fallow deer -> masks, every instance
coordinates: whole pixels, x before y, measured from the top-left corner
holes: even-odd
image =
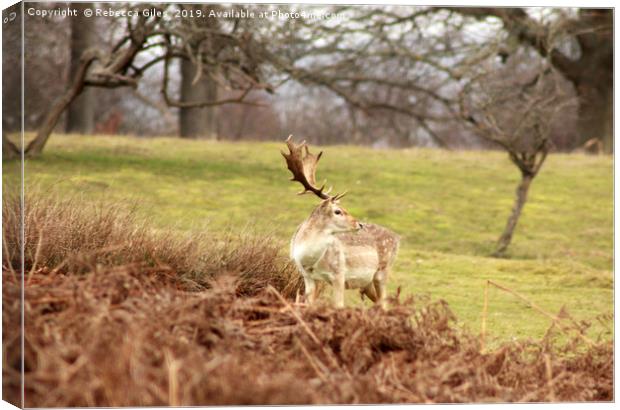
[[[344,290],[356,288],[374,302],[386,308],[386,283],[389,270],[395,259],[399,245],[399,236],[380,225],[360,223],[340,205],[339,200],[346,194],[328,195],[331,189],[324,191],[325,183],[318,189],[315,179],[316,168],[322,152],[316,155],[310,153],[305,141],[300,144],[295,144],[290,135],[286,142],[289,154],[282,153],[293,176],[290,180],[300,182],[304,190],[298,194],[311,192],[322,200],[307,219],[298,227],[291,240],[290,255],[304,279],[306,303],[313,304],[316,298],[316,281],[325,281],[333,286],[334,304],[338,307],[344,307]]]

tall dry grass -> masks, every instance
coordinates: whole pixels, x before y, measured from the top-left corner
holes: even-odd
[[[232,274],[239,277],[238,293],[243,294],[253,294],[267,285],[272,285],[288,296],[294,296],[301,285],[301,281],[293,266],[281,252],[282,246],[272,238],[233,233],[215,235],[210,232],[184,234],[155,231],[127,205],[85,205],[75,198],[62,199],[36,193],[28,195],[24,208],[25,222],[25,281],[31,279],[33,273],[41,269],[64,274],[80,274],[97,271],[103,268],[129,266],[160,270],[160,274],[174,279],[179,287],[188,290],[201,290],[208,286],[209,281],[222,274]],[[20,263],[19,234],[20,221],[19,198],[14,195],[3,199],[3,267],[19,271]]]

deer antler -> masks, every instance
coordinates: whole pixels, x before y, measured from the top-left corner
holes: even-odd
[[[316,185],[315,175],[317,164],[322,155],[322,151],[315,155],[309,152],[308,144],[304,141],[299,144],[295,144],[292,140],[291,134],[286,141],[287,146],[289,150],[289,154],[282,153],[287,163],[288,169],[294,174],[290,181],[296,181],[302,184],[304,190],[298,194],[300,195],[310,191],[322,199],[333,199],[328,194],[331,188],[327,192],[323,192],[325,185],[324,183],[319,189]],[[305,156],[302,150],[305,148]],[[342,195],[336,195],[336,197],[342,197]]]

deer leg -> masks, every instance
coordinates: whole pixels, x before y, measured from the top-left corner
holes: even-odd
[[[369,283],[365,288],[360,289],[360,294],[363,300],[364,295],[368,297],[372,302],[376,302],[377,300],[377,296],[374,285],[374,282]]]
[[[304,276],[305,294],[305,302],[310,305],[314,304],[314,303],[316,299],[316,285],[314,280],[306,276]]]
[[[344,298],[345,282],[345,278],[343,273],[336,274],[332,284],[333,284],[333,290],[334,306],[338,308],[344,307]]]
[[[383,309],[387,309],[386,294],[386,281],[387,275],[385,271],[381,270],[375,273],[373,280],[374,287],[376,292],[376,302],[380,304]]]

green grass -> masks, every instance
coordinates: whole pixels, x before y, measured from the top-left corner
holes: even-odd
[[[556,314],[563,305],[578,319],[591,320],[597,315],[613,313],[613,256],[613,189],[612,158],[569,154],[551,154],[534,183],[506,259],[489,258],[510,211],[519,174],[503,152],[454,152],[427,149],[385,150],[342,146],[326,147],[317,178],[326,178],[336,191],[350,191],[342,203],[357,218],[387,226],[402,236],[401,250],[390,283],[391,292],[400,286],[403,294],[423,294],[435,299],[446,299],[462,324],[479,331],[485,279],[491,279],[524,295],[548,311]],[[295,196],[300,187],[288,181],[289,175],[279,151],[284,143],[233,143],[183,140],[170,138],[90,137],[53,135],[42,157],[26,161],[26,189],[33,187],[67,195],[78,195],[85,201],[121,201],[138,204],[139,211],[159,229],[174,231],[245,229],[277,236],[285,249],[294,230],[319,201],[313,196]],[[489,332],[500,339],[543,336],[550,321],[512,296],[492,287],[489,292]],[[5,165],[3,180],[5,184],[15,184],[19,176],[15,167]],[[349,292],[349,303],[359,303],[356,292]],[[594,323],[592,335],[604,328]]]

